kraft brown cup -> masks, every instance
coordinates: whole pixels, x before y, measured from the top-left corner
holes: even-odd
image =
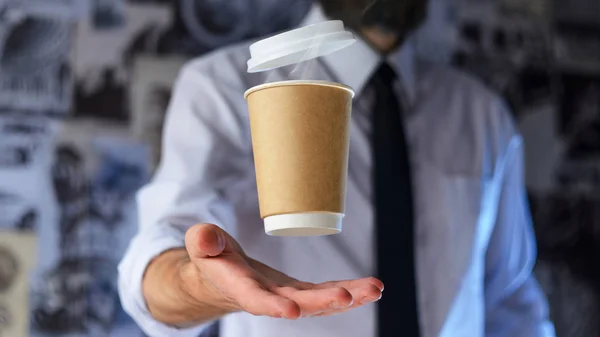
[[[354,91],[349,87],[338,83],[322,81],[284,81],[261,85],[248,90],[245,95],[248,103],[260,212],[265,224],[265,230],[269,235],[290,236],[301,236],[335,234],[341,232],[341,222],[345,208],[350,119]]]

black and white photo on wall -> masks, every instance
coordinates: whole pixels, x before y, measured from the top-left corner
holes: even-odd
[[[83,225],[88,215],[90,207],[89,188],[89,183],[86,176],[84,158],[76,146],[69,144],[60,144],[55,151],[55,159],[53,164],[51,173],[55,196],[58,203],[60,212],[59,229],[59,249],[61,255],[65,255],[70,245],[75,238],[74,234],[79,227]]]
[[[87,260],[77,257],[69,257],[69,251],[77,250],[78,246],[70,247],[71,244],[84,244],[77,242],[77,230],[85,226],[90,206],[89,187],[84,168],[84,156],[77,147],[71,144],[59,144],[55,151],[55,158],[52,170],[52,177],[56,198],[59,205],[59,262],[53,269],[44,272],[43,282],[41,288],[34,289],[34,303],[32,309],[32,328],[34,332],[49,332],[56,333],[87,332],[88,317],[86,304],[87,292],[86,286],[92,282],[91,268]],[[78,278],[86,280],[83,284],[71,281]],[[53,288],[53,284],[61,285]],[[98,267],[102,264],[96,263]]]
[[[581,193],[593,193],[600,194],[600,161],[598,156],[593,156],[585,158],[572,158],[568,157],[569,153],[567,153],[562,162],[558,165],[555,174],[556,185],[565,190],[573,191],[577,191]]]
[[[171,97],[171,88],[163,85],[156,85],[150,88],[145,100],[146,112],[147,117],[144,123],[146,127],[140,138],[144,140],[149,145],[151,152],[152,167],[157,167],[161,156],[163,127],[166,113]]]
[[[39,205],[34,187],[29,183],[47,172],[46,162],[47,152],[51,145],[54,132],[54,127],[49,118],[37,115],[25,115],[12,111],[3,111],[0,115],[0,175],[4,177],[0,182],[0,229],[32,232],[37,229],[40,218]]]
[[[32,316],[34,333],[40,332],[58,334],[80,333],[89,336],[107,336],[114,323],[116,311],[118,307],[115,287],[116,271],[111,262],[99,257],[95,258],[63,258],[55,268],[45,273],[43,278],[46,292],[37,295],[35,299],[35,305],[32,309]],[[96,301],[92,304],[90,303],[92,298]]]
[[[558,131],[564,139],[565,144],[561,162],[556,173],[556,180],[560,186],[598,193],[600,189],[600,75],[585,75],[573,73],[563,73],[561,77],[561,82],[557,119]]]
[[[35,234],[15,231],[8,231],[4,230],[0,236],[0,335],[14,337],[30,337],[28,329],[28,284],[27,279],[29,274],[36,263],[36,246],[37,240]]]
[[[73,117],[90,117],[115,120],[126,122],[130,119],[130,108],[127,104],[128,88],[130,81],[130,71],[135,58],[141,54],[160,55],[180,55],[190,57],[195,57],[225,45],[246,39],[271,33],[298,25],[310,7],[311,0],[234,0],[225,2],[213,0],[177,0],[172,2],[109,0],[92,0],[92,29],[79,32],[77,42],[79,44],[76,62],[84,66],[76,66],[75,75],[75,92]],[[102,61],[101,51],[91,56],[86,52],[96,47],[95,40],[104,46],[103,50],[110,50]],[[93,59],[88,62],[86,58]]]
[[[511,2],[499,8],[493,5],[477,7],[473,6],[459,16],[456,25],[458,40],[452,60],[453,64],[474,75],[503,96],[510,106],[512,111],[518,115],[527,108],[551,102],[554,95],[554,87],[552,77],[553,65],[552,36],[545,16],[535,12],[531,14],[528,7],[522,8]],[[528,13],[529,17],[514,16],[514,11]],[[534,14],[537,20],[530,19]],[[506,10],[507,6],[513,10]]]
[[[175,0],[171,2],[173,18],[171,26],[165,29],[149,26],[138,34],[134,47],[138,53],[177,54],[195,57],[222,46],[248,39],[273,33],[293,27],[300,23],[308,11],[313,0],[233,0],[224,2],[216,0]],[[165,2],[154,0],[133,0],[134,3]]]
[[[5,169],[25,169],[37,164],[44,154],[44,148],[48,147],[52,137],[51,126],[47,119],[34,116],[23,115],[13,111],[9,112],[0,110],[0,170]]]
[[[553,8],[557,21],[562,22],[569,22],[583,24],[581,25],[600,27],[600,3],[596,0],[552,0]]]
[[[509,15],[524,16],[532,20],[544,20],[550,15],[552,7],[552,0],[499,0],[499,6],[501,11]]]
[[[44,17],[65,20],[77,20],[89,14],[90,4],[90,0],[2,0],[0,3],[0,17],[4,14],[13,17],[21,17],[24,15],[29,16]]]
[[[13,286],[19,273],[20,265],[17,257],[9,248],[0,246],[0,297]],[[12,313],[7,304],[0,302],[0,335],[2,335],[13,323]]]
[[[556,329],[557,336],[597,336],[600,332],[600,274],[595,266],[600,262],[600,252],[597,243],[600,239],[600,199],[597,192],[575,190],[558,187],[550,191],[530,193],[531,207],[537,240],[537,253],[536,274],[548,297],[551,316]]]
[[[600,71],[597,75],[593,75],[570,73],[562,73],[560,82],[559,117],[559,132],[566,137],[569,144],[568,152],[570,157],[594,156],[600,156]]]
[[[72,39],[73,22],[67,20],[57,19],[47,16],[36,16],[23,13],[19,16],[15,17],[10,16],[10,10],[0,12],[0,108],[54,115],[64,115],[69,111],[72,98],[72,73],[69,58]]]
[[[125,99],[127,94],[126,87],[126,80],[121,78],[117,69],[108,67],[96,70],[100,71],[94,75],[98,76],[92,84],[89,77],[81,78],[77,79],[75,89],[75,100],[73,117],[91,117],[117,120],[125,122],[130,118],[125,103]]]
[[[150,27],[154,29],[163,29],[168,26],[171,19],[171,8],[165,5],[157,6],[151,6],[119,0],[103,0],[92,3],[96,5],[95,9],[104,8],[99,12],[94,10],[88,24],[81,23],[78,27],[78,34],[75,46],[76,56],[74,60],[75,64],[75,79],[73,117],[78,118],[93,118],[118,121],[124,123],[129,121],[130,113],[127,101],[129,93],[128,89],[137,36]],[[98,49],[98,45],[103,45],[102,49]]]
[[[163,127],[168,106],[171,99],[171,92],[182,67],[188,62],[188,58],[182,57],[167,57],[151,55],[141,55],[136,57],[133,63],[130,103],[132,116],[130,127],[133,137],[149,147],[150,155],[150,170],[154,171],[157,167],[161,156]]]
[[[579,22],[561,21],[555,22],[555,44],[557,64],[561,71],[584,74],[596,73],[600,73],[600,20],[597,25],[583,24]]]
[[[123,226],[131,226],[130,210],[127,203],[132,201],[133,194],[147,179],[147,150],[145,146],[131,147],[126,155],[118,154],[119,149],[111,146],[99,148],[97,155],[100,161],[92,177],[85,169],[86,156],[77,147],[70,144],[60,144],[56,150],[56,157],[52,171],[52,178],[58,203],[61,211],[60,240],[61,255],[66,256],[90,253],[94,248],[98,248],[97,255],[110,256],[116,251],[115,243],[112,239],[98,240],[98,236],[108,235]],[[97,236],[91,247],[85,245],[90,244],[89,240],[80,240],[87,234]],[[91,227],[104,229],[105,233],[98,232]]]
[[[126,17],[126,0],[92,0],[92,21],[95,28],[100,30],[105,29],[109,29],[122,27],[125,23]]]
[[[24,197],[7,191],[0,191],[0,229],[4,230],[27,231],[33,231],[35,230],[38,218],[38,212],[35,206]]]
[[[9,290],[15,282],[20,267],[19,261],[13,252],[6,247],[0,246],[0,295]],[[0,336],[12,323],[12,316],[11,312],[5,304],[0,303]]]
[[[20,267],[19,262],[17,258],[12,251],[6,248],[0,246],[0,294],[9,290],[9,289],[14,283]]]
[[[122,139],[100,138],[93,140],[92,153],[87,152],[78,144],[63,142],[56,147],[54,164],[52,170],[52,179],[59,207],[59,259],[55,265],[44,272],[37,288],[33,290],[32,325],[35,335],[49,333],[59,334],[80,333],[89,336],[107,336],[124,324],[131,324],[119,303],[117,291],[117,264],[135,226],[133,199],[134,193],[147,179],[147,150],[145,146]],[[90,172],[87,162],[93,157],[97,160],[97,166]]]

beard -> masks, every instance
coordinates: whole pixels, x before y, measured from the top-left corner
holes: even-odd
[[[345,21],[343,23],[359,33],[362,28],[377,28],[389,33],[397,34],[400,37],[404,37],[409,34],[423,22],[426,16],[428,4],[428,0],[319,0],[322,6],[326,15],[332,19]]]

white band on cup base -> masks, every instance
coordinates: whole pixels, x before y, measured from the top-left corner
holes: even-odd
[[[265,231],[268,235],[275,236],[317,236],[337,234],[342,231],[342,219],[345,215],[340,213],[314,212],[312,213],[299,213],[275,215],[264,218]]]

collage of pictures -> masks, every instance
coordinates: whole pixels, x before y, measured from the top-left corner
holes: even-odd
[[[100,0],[0,0],[0,183],[0,303],[0,336],[23,337],[70,336],[145,336],[121,308],[117,292],[117,266],[137,228],[135,193],[150,177],[159,159],[162,124],[172,85],[182,65],[188,60],[224,45],[298,25],[311,4],[304,1],[260,1],[260,7],[252,1],[220,1]],[[280,20],[260,20],[263,26],[250,22],[258,16],[276,17]],[[284,8],[289,15],[273,15]]]
[[[151,178],[160,158],[162,126],[172,87],[181,67],[189,60],[231,43],[288,29],[299,24],[312,5],[308,0],[0,0],[0,231],[0,336],[23,337],[77,336],[94,337],[145,337],[123,310],[117,294],[117,266],[137,228],[135,192]],[[600,317],[592,316],[599,311],[600,277],[588,264],[600,259],[600,180],[600,3],[594,0],[431,0],[435,21],[423,35],[423,41],[447,42],[449,56],[446,61],[472,74],[503,95],[519,122],[536,115],[551,121],[549,133],[561,144],[559,152],[547,154],[560,158],[551,170],[548,186],[530,188],[529,194],[539,245],[538,277],[550,300],[553,318],[560,336],[592,336],[600,334]],[[557,149],[543,147],[532,150],[540,157]],[[573,315],[588,315],[590,319],[574,320]],[[526,142],[537,134],[523,134]]]

